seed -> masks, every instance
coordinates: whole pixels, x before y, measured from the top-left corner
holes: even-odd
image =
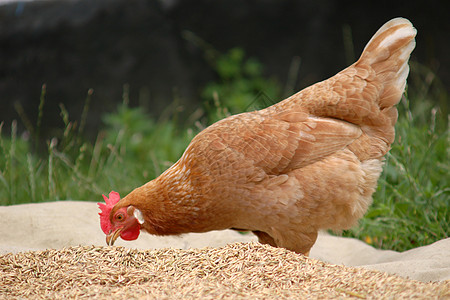
[[[188,298],[192,299],[241,298],[382,298],[390,295],[399,298],[444,298],[450,296],[450,281],[424,283],[366,269],[332,265],[285,250],[255,243],[237,243],[218,248],[211,248],[180,250],[174,249],[145,250],[127,249],[121,247],[105,247],[83,246],[66,248],[58,250],[33,251],[15,254],[0,255],[0,299],[21,298],[94,298],[109,299],[114,297],[127,298]]]

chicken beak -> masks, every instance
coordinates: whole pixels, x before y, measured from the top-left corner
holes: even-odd
[[[119,237],[122,230],[122,228],[119,228],[112,232],[106,236],[106,241],[107,245],[112,246],[113,246],[118,237]]]

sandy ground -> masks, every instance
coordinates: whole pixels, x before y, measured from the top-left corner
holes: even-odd
[[[9,206],[0,206],[0,217],[3,226],[0,226],[0,254],[14,253],[32,250],[57,249],[73,246],[105,246],[105,236],[99,227],[98,209],[95,203],[78,201],[61,201],[55,202]],[[402,252],[378,250],[356,239],[336,237],[321,233],[311,252],[311,257],[333,264],[352,266],[358,266],[368,269],[381,271],[424,282],[450,280],[450,238],[436,242],[430,245]],[[210,247],[220,247],[230,243],[255,241],[257,239],[251,234],[243,235],[230,230],[217,231],[201,234],[189,234],[178,237],[157,237],[142,233],[138,240],[129,242],[118,239],[115,245],[136,249],[150,249],[173,248],[184,249]]]

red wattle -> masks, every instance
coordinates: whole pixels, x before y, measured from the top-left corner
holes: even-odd
[[[129,240],[127,241],[135,240],[137,239],[140,233],[140,224],[136,224],[138,225],[134,227],[122,232],[120,236],[123,240]]]

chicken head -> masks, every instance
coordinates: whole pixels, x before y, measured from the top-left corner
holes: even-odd
[[[140,211],[132,206],[117,208],[119,209],[114,210],[114,206],[120,199],[120,195],[116,192],[112,191],[109,195],[109,198],[103,195],[106,204],[102,203],[98,203],[99,208],[101,209],[100,218],[101,227],[106,236],[106,241],[108,245],[113,245],[116,240],[119,236],[125,240],[134,240],[138,238],[141,229],[142,219]]]

